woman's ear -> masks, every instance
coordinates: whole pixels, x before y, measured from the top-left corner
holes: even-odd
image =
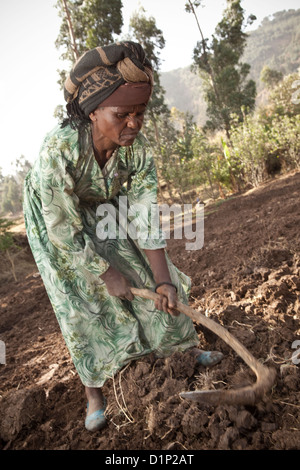
[[[89,116],[90,120],[93,122],[94,122],[98,119],[97,118],[94,111],[90,113]]]

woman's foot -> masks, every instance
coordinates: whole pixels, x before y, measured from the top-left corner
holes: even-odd
[[[97,388],[85,387],[86,394],[88,401],[87,408],[87,412],[85,422],[85,426],[87,430],[91,431],[95,431],[99,430],[105,426],[106,422],[105,411],[106,405],[106,401],[103,395],[101,388]]]
[[[201,350],[197,348],[193,348],[192,352],[198,364],[207,367],[211,367],[219,363],[224,357],[223,353],[222,353],[218,351],[207,351]]]

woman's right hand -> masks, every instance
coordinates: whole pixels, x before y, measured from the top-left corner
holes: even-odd
[[[156,293],[159,294],[159,298],[155,301],[155,306],[157,310],[164,311],[164,312],[176,317],[179,316],[180,312],[176,310],[177,299],[177,295],[175,287],[170,286],[167,284],[163,284],[156,289]]]
[[[107,289],[108,293],[112,296],[114,296],[131,301],[135,298],[130,289],[130,282],[118,271],[111,266],[110,266],[108,270],[102,275],[99,277],[105,282]]]

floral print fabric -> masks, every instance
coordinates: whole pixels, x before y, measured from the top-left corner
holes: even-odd
[[[169,355],[176,350],[182,351],[198,344],[198,338],[191,320],[183,314],[173,317],[155,309],[154,302],[137,297],[131,302],[110,296],[100,276],[112,265],[119,270],[135,287],[153,289],[155,283],[144,249],[154,249],[165,248],[166,243],[159,228],[151,234],[151,225],[144,212],[134,218],[140,227],[137,239],[121,236],[119,229],[115,238],[97,237],[97,226],[103,217],[98,211],[104,205],[119,217],[120,199],[128,201],[128,210],[135,204],[141,204],[148,209],[156,204],[157,184],[156,170],[147,140],[140,134],[131,148],[121,147],[102,170],[94,158],[90,128],[86,127],[81,133],[67,126],[63,128],[57,126],[46,138],[42,146],[39,157],[26,177],[24,191],[24,213],[27,236],[36,262],[71,356],[83,384],[90,387],[100,387],[128,362],[153,352],[162,357]],[[189,278],[179,271],[167,257],[172,282],[177,286],[179,299],[186,304],[190,283]]]

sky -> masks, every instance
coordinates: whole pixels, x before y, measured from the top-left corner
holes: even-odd
[[[60,58],[61,50],[56,49],[55,44],[61,21],[55,8],[56,0],[0,0],[0,60],[2,71],[0,75],[0,136],[1,140],[0,155],[0,166],[4,175],[13,173],[15,161],[23,155],[28,160],[33,163],[37,156],[44,137],[57,123],[53,115],[55,107],[60,104],[64,105],[63,95],[57,83],[59,76],[57,70],[66,68]],[[155,17],[157,27],[162,30],[166,44],[160,56],[162,60],[161,71],[163,72],[190,65],[192,61],[193,49],[199,39],[199,33],[193,15],[186,13],[184,7],[186,0],[122,0],[123,5],[124,35],[128,33],[130,16],[142,5],[146,11],[146,15]],[[251,29],[256,29],[264,18],[278,11],[300,8],[300,0],[241,0],[246,16],[253,13],[257,18]],[[197,14],[205,37],[210,37],[221,18],[226,4],[226,0],[203,0],[204,7],[198,7]]]

